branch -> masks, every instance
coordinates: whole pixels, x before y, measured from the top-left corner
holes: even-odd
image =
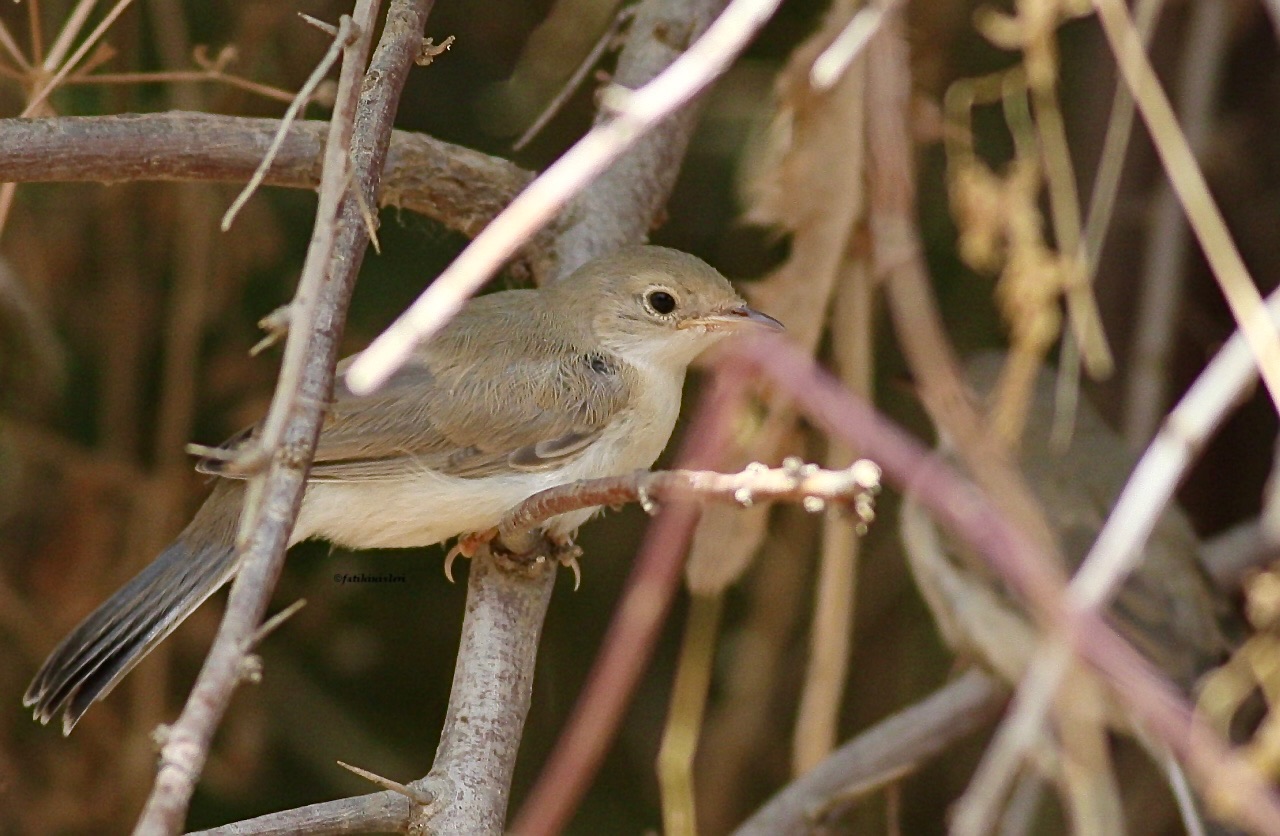
[[[615,506],[630,502],[639,502],[649,514],[657,513],[659,503],[698,499],[735,503],[746,508],[757,502],[788,501],[802,503],[808,512],[822,512],[829,502],[859,516],[864,524],[870,522],[872,498],[879,488],[880,469],[870,461],[860,460],[844,470],[826,470],[791,457],[781,468],[753,465],[738,473],[730,474],[708,471],[678,470],[653,472],[639,471],[630,475],[590,480],[548,489],[533,495],[508,513],[497,528],[503,542],[509,544],[520,535],[559,515],[602,505]]]
[[[247,182],[279,129],[279,120],[184,112],[33,119],[0,119],[0,182],[77,182],[164,181]],[[417,133],[394,130],[377,205],[407,208],[472,238],[528,184],[533,175],[508,161]],[[264,182],[278,187],[312,189],[319,185],[327,122],[305,121],[292,124]],[[535,246],[547,250],[548,242],[540,239]]]
[[[1006,687],[989,675],[973,669],[921,701],[884,720],[838,748],[814,768],[779,791],[735,831],[735,836],[768,836],[772,834],[811,832],[821,815],[837,803],[845,804],[909,773],[959,740],[997,717],[1008,698]]]
[[[135,832],[141,834],[168,834],[179,830],[216,727],[245,669],[245,661],[281,567],[321,424],[322,408],[330,395],[345,310],[369,239],[360,206],[374,204],[400,92],[419,51],[429,0],[394,0],[369,72],[370,84],[361,89],[376,20],[377,0],[359,0],[352,18],[343,22],[355,29],[355,39],[346,46],[323,172],[316,226],[295,305],[300,313],[288,338],[280,382],[266,423],[280,426],[280,447],[263,451],[271,460],[266,472],[251,480],[243,523],[256,517],[252,530],[242,537],[240,566],[219,632],[182,715],[166,735],[154,788]],[[365,195],[359,198],[348,186],[357,186]]]

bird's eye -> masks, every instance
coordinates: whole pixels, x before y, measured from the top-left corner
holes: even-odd
[[[656,290],[649,293],[646,298],[647,305],[656,313],[660,315],[665,315],[669,314],[675,310],[677,304],[673,295],[666,291],[660,290]]]

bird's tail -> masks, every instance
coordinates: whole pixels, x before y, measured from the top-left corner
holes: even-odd
[[[235,535],[243,493],[240,483],[220,479],[214,491],[183,532],[150,564],[87,617],[50,654],[27,689],[23,701],[42,725],[63,711],[63,734],[68,734],[91,704],[105,697],[125,675],[196,608],[234,575],[236,570]]]

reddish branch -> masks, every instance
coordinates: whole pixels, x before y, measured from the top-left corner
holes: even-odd
[[[679,470],[654,472],[639,471],[631,475],[591,480],[553,488],[535,494],[508,513],[498,528],[504,543],[560,514],[596,506],[613,506],[639,501],[648,513],[656,513],[663,502],[695,500],[733,502],[747,507],[756,502],[805,502],[807,511],[822,511],[827,503],[864,516],[870,515],[870,498],[879,487],[879,467],[863,459],[845,470],[832,471],[791,458],[780,469],[757,465],[734,474],[705,471]]]

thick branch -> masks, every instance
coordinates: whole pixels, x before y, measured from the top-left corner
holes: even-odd
[[[414,806],[408,822],[410,832],[437,833],[503,833],[512,777],[531,696],[537,651],[555,574],[555,563],[535,563],[523,571],[501,566],[484,550],[471,563],[466,612],[453,684],[439,747],[430,774],[411,786],[430,794],[435,802],[426,806]]]
[[[280,124],[277,120],[174,111],[164,113],[32,119],[0,119],[0,182],[66,182],[179,181],[246,182],[261,160]],[[401,207],[419,213],[468,236],[475,236],[532,178],[532,174],[503,159],[407,131],[393,131],[378,205]],[[315,189],[319,184],[327,121],[305,121],[292,124],[264,182],[279,187]]]

